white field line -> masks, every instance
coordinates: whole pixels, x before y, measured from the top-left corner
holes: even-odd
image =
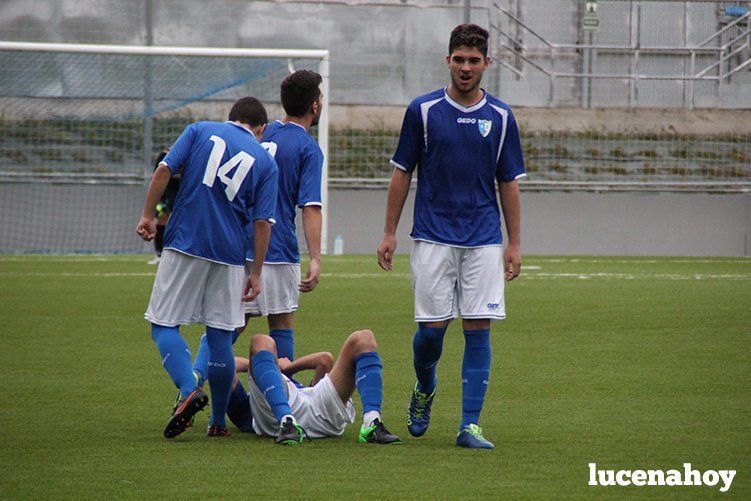
[[[607,263],[622,264],[661,264],[665,263],[676,264],[708,264],[721,263],[742,264],[751,265],[751,258],[740,257],[736,258],[719,258],[715,259],[697,258],[655,259],[642,258],[626,259],[590,258],[543,258],[538,257],[531,258],[526,262],[535,263]]]
[[[751,274],[667,274],[661,273],[657,274],[641,273],[636,274],[622,273],[544,273],[533,273],[521,275],[526,279],[578,279],[585,280],[594,279],[641,280],[653,279],[660,280],[751,280]]]
[[[0,276],[10,276],[49,277],[152,277],[156,275],[156,272],[145,272],[141,273],[137,272],[132,273],[118,272],[106,272],[102,273],[92,272],[53,272],[0,272]]]
[[[742,257],[734,258],[677,258],[669,259],[641,258],[625,259],[600,257],[582,258],[555,258],[535,257],[524,260],[523,269],[540,269],[536,264],[553,263],[593,263],[616,264],[661,264],[665,263],[678,264],[704,264],[725,263],[751,265],[751,258]],[[0,262],[62,262],[66,263],[79,262],[133,262],[146,261],[154,256],[148,255],[118,255],[96,254],[89,255],[71,254],[18,255],[12,254],[10,255],[0,255]],[[361,261],[362,255],[346,255],[344,256],[327,256],[323,259],[329,259],[333,262],[351,261],[356,262]]]
[[[538,273],[522,273],[520,280],[535,280],[568,279],[589,280],[594,279],[617,280],[751,280],[751,274],[703,274],[699,273],[687,274],[669,274],[661,273],[657,274],[641,273],[636,274],[626,273],[557,273],[542,272]],[[154,277],[156,272],[51,272],[0,272],[0,277],[100,277],[104,278],[115,277]],[[374,273],[323,273],[322,278],[363,279],[405,279],[410,277],[410,273],[396,273],[378,272]]]

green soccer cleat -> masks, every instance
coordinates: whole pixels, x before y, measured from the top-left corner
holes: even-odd
[[[304,439],[307,435],[302,427],[293,422],[292,418],[288,417],[280,426],[279,434],[275,440],[277,444],[292,446],[302,444]]]
[[[379,419],[375,419],[370,426],[362,426],[359,432],[358,441],[360,443],[366,443],[385,444],[398,445],[403,443],[398,436],[390,433]]]
[[[462,447],[480,449],[493,449],[495,446],[482,435],[482,430],[477,424],[469,424],[460,430],[456,439],[456,445]]]
[[[415,437],[422,436],[427,430],[429,425],[431,408],[436,392],[435,388],[430,395],[423,393],[418,390],[418,383],[415,383],[410,403],[407,424],[408,430],[411,435]]]

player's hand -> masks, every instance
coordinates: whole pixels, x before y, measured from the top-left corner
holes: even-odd
[[[303,293],[313,291],[319,283],[320,273],[320,259],[311,259],[307,271],[306,278],[302,280],[299,286],[299,291]]]
[[[397,246],[396,236],[392,234],[386,234],[383,239],[377,250],[378,264],[384,270],[388,271],[392,270],[392,259]]]
[[[508,245],[504,252],[504,258],[505,280],[510,281],[519,276],[521,269],[521,252],[518,245]]]
[[[287,369],[288,369],[292,362],[287,358],[285,357],[280,357],[282,358],[278,358],[277,362],[279,369],[282,373],[285,373]]]
[[[150,241],[154,239],[156,235],[156,222],[154,217],[146,217],[142,216],[137,226],[136,231],[139,236],[146,241]]]
[[[242,301],[247,302],[255,300],[261,292],[260,276],[253,273],[251,273],[248,277],[244,288],[242,297]]]

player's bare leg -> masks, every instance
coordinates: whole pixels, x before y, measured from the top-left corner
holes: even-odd
[[[342,401],[346,403],[357,388],[363,404],[363,424],[360,430],[358,441],[362,443],[400,444],[401,440],[386,429],[381,420],[382,388],[382,368],[375,337],[372,331],[366,329],[354,332],[347,338],[335,363],[329,375],[330,380]]]

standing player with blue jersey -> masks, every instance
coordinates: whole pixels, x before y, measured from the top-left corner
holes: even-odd
[[[412,174],[417,168],[418,180],[414,210],[413,243],[411,262],[417,331],[413,338],[414,367],[417,379],[409,406],[408,429],[413,436],[422,436],[427,430],[437,384],[436,367],[442,352],[443,338],[450,321],[461,316],[465,342],[462,370],[462,419],[456,441],[457,446],[490,449],[494,445],[484,438],[478,423],[489,379],[491,359],[489,322],[505,318],[504,283],[517,277],[521,267],[520,238],[520,200],[517,180],[525,174],[518,129],[510,107],[480,88],[481,79],[490,62],[487,52],[488,31],[476,25],[462,24],[451,32],[447,62],[450,73],[450,85],[414,99],[406,112],[396,152],[392,160],[395,167],[389,187],[384,238],[378,249],[378,264],[385,270],[392,270],[392,258],[397,245],[395,233],[409,190]],[[495,194],[496,180],[508,235],[505,252],[503,248],[498,204]]]
[[[179,332],[179,325],[202,323],[206,326],[206,338],[209,350],[208,373],[212,396],[212,411],[207,436],[227,436],[225,413],[234,375],[234,357],[232,349],[232,331],[244,323],[242,301],[254,300],[261,291],[260,277],[263,266],[256,266],[246,280],[244,274],[246,233],[252,218],[256,255],[265,255],[273,222],[278,186],[278,170],[273,159],[259,144],[254,134],[261,135],[268,119],[263,105],[255,98],[247,97],[239,100],[233,105],[227,122],[200,122],[189,125],[174,144],[153,175],[137,232],[144,240],[152,240],[156,234],[155,208],[172,175],[180,173],[182,177],[179,193],[165,236],[165,246],[145,316],[152,324],[152,335],[162,358],[162,364],[182,395],[164,432],[165,437],[171,438],[183,432],[193,416],[209,402],[194,378],[189,349]]]
[[[311,127],[317,125],[322,111],[321,75],[309,70],[299,70],[287,76],[281,83],[281,102],[286,114],[284,120],[270,123],[263,134],[262,144],[275,159],[279,168],[279,192],[276,207],[276,220],[265,259],[261,293],[256,300],[246,303],[245,310],[247,316],[267,316],[270,337],[275,341],[279,357],[294,360],[294,312],[298,309],[299,292],[311,292],[319,282],[322,215],[321,185],[323,154],[317,143],[308,132]],[[302,208],[302,223],[310,260],[305,278],[301,280],[300,259],[295,221],[296,207]],[[259,260],[252,244],[247,249],[248,269],[252,269]]]

